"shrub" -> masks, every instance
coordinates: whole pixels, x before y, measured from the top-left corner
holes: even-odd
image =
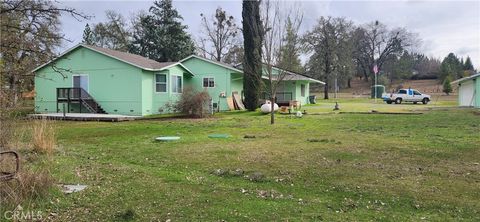
[[[34,120],[32,126],[32,142],[33,150],[38,153],[44,153],[49,154],[53,153],[55,146],[55,130],[51,121],[45,119],[41,119],[39,120]]]
[[[211,98],[207,91],[198,92],[191,87],[185,87],[180,98],[177,102],[173,103],[167,103],[165,106],[166,110],[170,110],[174,112],[179,112],[187,115],[192,117],[201,118],[208,116],[210,112],[209,104],[211,100]]]
[[[452,88],[451,84],[450,79],[451,78],[447,77],[444,82],[443,85],[443,92],[447,94],[448,95],[452,92]]]

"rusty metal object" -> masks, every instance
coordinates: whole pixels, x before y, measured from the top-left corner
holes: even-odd
[[[15,158],[16,167],[14,172],[0,172],[0,182],[5,181],[7,181],[15,178],[16,174],[19,172],[20,164],[19,154],[14,151],[3,151],[5,152],[0,152],[0,157],[4,155],[13,155]],[[0,158],[0,161],[4,160]]]

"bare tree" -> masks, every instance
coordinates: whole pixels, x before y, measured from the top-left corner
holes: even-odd
[[[93,39],[94,45],[105,48],[108,48],[121,51],[128,51],[128,46],[131,34],[127,26],[127,22],[125,18],[121,14],[111,10],[107,10],[105,13],[107,18],[107,22],[101,22],[93,26]]]
[[[219,7],[216,10],[215,15],[211,18],[207,18],[203,13],[201,14],[202,20],[203,35],[200,39],[197,45],[201,55],[206,56],[208,55],[211,58],[217,61],[223,61],[224,57],[228,55],[232,50],[236,46],[240,44],[238,40],[239,30],[236,24],[233,16],[227,15],[226,11]]]
[[[22,90],[31,90],[33,86],[33,75],[29,72],[37,66],[55,58],[56,54],[56,49],[64,41],[70,41],[59,31],[60,23],[59,17],[62,14],[70,15],[78,20],[83,19],[88,19],[89,17],[72,8],[64,7],[59,7],[57,2],[38,0],[39,1],[29,0],[20,1],[16,0],[3,0],[0,4],[0,50],[1,69],[0,72],[0,97],[8,97],[8,104],[14,106],[16,105],[20,94]],[[62,70],[53,63],[51,65],[53,69],[60,72]],[[2,106],[7,105],[2,102]]]
[[[263,53],[262,57],[264,65],[264,71],[267,78],[267,84],[265,84],[265,90],[271,102],[270,119],[271,124],[275,124],[275,116],[274,105],[275,103],[277,90],[282,83],[284,81],[291,77],[289,70],[295,65],[295,61],[291,60],[287,61],[282,59],[283,57],[283,53],[287,53],[284,49],[285,38],[287,34],[286,31],[287,26],[294,27],[294,32],[298,32],[303,19],[303,14],[298,10],[292,10],[286,13],[282,13],[279,2],[273,2],[269,0],[263,2],[263,16],[262,18],[264,30]]]
[[[380,71],[383,65],[391,55],[400,56],[403,51],[409,47],[416,46],[419,42],[417,35],[409,32],[403,28],[398,28],[390,29],[385,25],[377,21],[363,25],[357,32],[356,40],[357,44],[356,54],[358,63],[360,64],[364,72],[366,81],[368,81],[368,76],[373,75],[373,68],[376,64]]]
[[[349,66],[349,60],[351,49],[350,45],[351,39],[351,30],[353,26],[353,23],[343,18],[320,17],[316,26],[304,36],[307,50],[313,53],[307,64],[309,70],[313,70],[317,78],[323,79],[325,83],[324,90],[324,99],[329,99],[328,91],[330,84],[330,82],[334,74],[345,73],[345,72]]]

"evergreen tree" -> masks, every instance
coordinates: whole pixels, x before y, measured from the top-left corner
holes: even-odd
[[[173,8],[171,0],[162,0],[158,1],[155,1],[153,6],[149,8],[149,13],[140,15],[136,21],[133,28],[133,40],[129,46],[129,52],[137,54],[160,62],[173,61],[177,61],[194,53],[194,44],[190,36],[187,32],[187,26],[180,23],[183,19],[182,17],[175,8]]]
[[[243,22],[242,20],[244,41],[244,75],[243,82],[245,102],[245,106],[248,110],[253,111],[258,107],[259,96],[262,85],[262,50],[263,32],[262,23],[260,19],[260,0],[244,0],[242,4],[242,14]]]
[[[84,30],[83,35],[82,43],[89,45],[94,45],[94,35],[90,28],[89,24],[87,23]]]
[[[452,88],[451,84],[450,77],[447,77],[444,82],[443,85],[443,92],[447,94],[448,95],[452,92]]]
[[[304,69],[302,65],[299,57],[300,47],[300,39],[298,35],[299,25],[292,22],[290,17],[288,17],[286,23],[286,31],[285,29],[286,35],[283,41],[284,43],[281,49],[281,58],[279,66],[288,70],[299,73],[303,73]]]
[[[449,53],[447,57],[445,57],[441,64],[440,71],[441,69],[440,78],[441,81],[445,81],[447,77],[458,79],[456,78],[462,78],[463,76],[463,67],[460,61],[457,56],[453,53]]]
[[[466,60],[465,61],[463,69],[466,70],[472,70],[473,72],[474,68],[473,65],[471,61],[470,57],[467,56]]]

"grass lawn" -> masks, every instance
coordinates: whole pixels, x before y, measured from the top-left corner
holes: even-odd
[[[476,221],[480,220],[480,111],[469,109],[432,109],[421,115],[376,115],[343,114],[305,115],[302,119],[279,115],[275,126],[269,125],[269,116],[245,112],[221,113],[210,119],[155,119],[116,123],[96,122],[57,122],[58,128],[59,149],[53,157],[52,173],[59,183],[89,185],[85,191],[68,195],[56,191],[38,205],[45,213],[55,212],[54,221],[93,221],[132,220],[141,221],[191,221],[287,220],[362,221],[367,220],[406,221]],[[409,111],[413,107],[425,110],[425,106],[373,104],[368,101],[344,99],[339,104],[345,111],[370,111],[372,106],[379,110]],[[310,113],[329,111],[333,108],[332,103],[304,107]],[[154,138],[162,135],[180,136],[182,140],[171,142],[155,142]],[[207,134],[226,133],[232,136],[226,139],[207,138]],[[243,138],[253,134],[256,138]]]

